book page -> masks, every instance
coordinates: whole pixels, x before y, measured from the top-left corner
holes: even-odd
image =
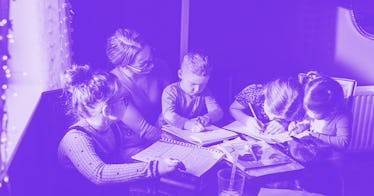
[[[201,132],[192,132],[188,130],[185,130],[174,127],[175,126],[165,125],[167,126],[163,126],[162,130],[177,136],[183,139],[196,144],[204,145],[213,143],[233,138],[237,136],[237,134],[231,131],[226,130],[213,125],[208,126],[205,131]]]
[[[293,139],[290,137],[288,132],[284,132],[279,134],[275,134],[273,135],[261,133],[254,131],[248,130],[248,128],[238,121],[235,121],[231,123],[223,127],[223,128],[234,131],[235,132],[243,134],[248,135],[259,140],[262,140],[267,142],[268,143],[280,143],[291,140]]]
[[[224,154],[220,152],[213,149],[210,149],[188,144],[180,142],[170,143],[171,142],[162,140],[153,144],[144,150],[137,154],[132,157],[132,158],[137,160],[146,162],[152,160],[156,160],[164,158],[173,158],[182,161],[186,168],[186,172],[194,175],[199,177],[212,167],[222,158]]]

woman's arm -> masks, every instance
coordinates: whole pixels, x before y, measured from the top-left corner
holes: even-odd
[[[157,163],[156,161],[152,161],[148,163],[142,162],[137,163],[121,164],[108,164],[104,163],[95,151],[91,137],[84,133],[79,131],[72,130],[67,133],[62,140],[59,147],[59,152],[68,157],[76,169],[84,176],[89,180],[95,184],[100,185],[100,184],[117,183],[125,182],[143,178],[155,176],[156,175]]]
[[[147,140],[151,141],[155,141],[159,139],[160,139],[162,131],[158,128],[152,125],[147,122],[136,108],[131,102],[129,102],[125,112],[121,119],[121,121],[131,129],[137,133],[139,133],[141,137]]]

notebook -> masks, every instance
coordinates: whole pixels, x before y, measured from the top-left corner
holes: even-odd
[[[244,171],[252,169],[285,164],[291,163],[292,160],[287,156],[281,152],[275,149],[264,141],[250,142],[242,140],[239,138],[217,145],[216,147],[220,150],[226,154],[226,160],[230,162],[234,162],[234,157],[237,156],[237,167]]]
[[[223,129],[213,125],[208,126],[205,131],[201,132],[192,132],[188,130],[184,130],[170,125],[166,125],[162,127],[162,131],[163,130],[169,133],[187,141],[198,145],[204,146],[226,140],[234,138],[238,136],[236,133],[228,130]]]
[[[208,148],[186,143],[169,139],[163,138],[137,154],[132,157],[133,159],[146,162],[163,158],[174,158],[182,161],[186,168],[186,172],[198,177],[199,177],[207,171],[217,163],[225,155],[220,151],[212,148]]]
[[[248,135],[259,140],[262,140],[268,143],[280,143],[291,140],[293,139],[290,137],[288,132],[284,132],[279,134],[269,135],[270,134],[256,133],[258,132],[248,130],[248,128],[238,121],[235,121],[231,123],[223,127],[223,128],[239,133]]]

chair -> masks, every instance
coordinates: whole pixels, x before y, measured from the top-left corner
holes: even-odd
[[[350,108],[352,108],[353,96],[357,85],[357,81],[355,80],[346,78],[332,77],[332,79],[333,79],[339,83],[342,86],[344,94],[344,98],[346,99],[347,105]]]
[[[356,81],[343,78],[333,78],[342,85],[345,97],[347,99],[353,115],[352,130],[352,134],[350,144],[345,154],[344,160],[342,162],[337,168],[341,174],[341,181],[343,185],[343,189],[342,191],[343,195],[361,195],[370,191],[370,183],[363,180],[361,180],[365,175],[367,180],[374,177],[373,167],[372,166],[374,162],[372,158],[374,153],[374,135],[372,134],[374,130],[374,123],[373,119],[374,111],[374,86],[355,86],[357,85]]]
[[[66,114],[67,110],[66,104],[67,96],[63,93],[62,89],[58,89],[42,93],[38,103],[19,143],[13,159],[10,164],[8,172],[12,189],[11,196],[34,195],[81,195],[91,193],[95,189],[94,185],[80,175],[65,170],[58,164],[57,155],[57,151],[58,145],[68,127],[74,120],[72,116]]]

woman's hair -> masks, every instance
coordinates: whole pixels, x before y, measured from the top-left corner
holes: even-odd
[[[78,117],[82,117],[84,118],[93,116],[97,114],[98,110],[96,106],[100,104],[105,104],[112,98],[118,96],[119,92],[119,84],[116,77],[112,74],[104,72],[92,72],[89,65],[73,65],[70,69],[66,70],[64,74],[65,89],[71,93],[70,106],[70,111]]]
[[[116,66],[125,66],[133,64],[135,60],[136,55],[143,49],[146,44],[144,40],[139,33],[135,31],[123,28],[118,28],[112,36],[108,38],[107,43],[106,53],[108,58],[110,62]]]
[[[300,120],[304,117],[303,102],[303,93],[302,86],[296,78],[290,77],[289,78],[279,79],[270,82],[265,86],[265,90],[264,95],[269,108],[270,112],[277,116],[279,118],[289,121]]]
[[[181,69],[184,70],[188,70],[194,74],[201,76],[205,76],[210,75],[212,68],[208,61],[208,56],[204,55],[200,53],[194,52],[190,52],[185,55],[184,54],[183,60],[181,65]]]
[[[344,94],[343,90],[340,84],[336,81],[329,77],[324,76],[320,76],[308,81],[305,85],[304,106],[306,110],[309,110],[316,114],[319,118],[323,118],[331,114],[341,111],[345,107]]]

